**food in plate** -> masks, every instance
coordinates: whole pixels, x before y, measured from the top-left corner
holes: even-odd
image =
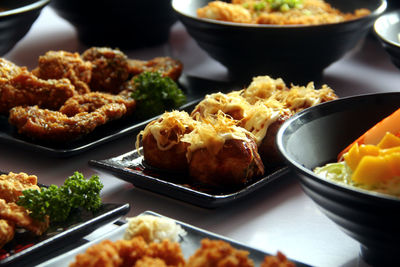
[[[38,78],[30,72],[24,67],[20,67],[7,60],[0,58],[0,114],[7,115],[10,109],[16,106],[21,106],[38,105],[43,108],[57,109],[69,98],[77,94],[75,88],[69,80],[65,78],[61,79],[52,79],[46,80]]]
[[[130,240],[118,240],[113,242],[107,239],[88,248],[85,253],[79,254],[75,257],[75,261],[68,266],[72,267],[85,266],[85,267],[96,266],[148,266],[176,266],[183,267],[185,262],[182,252],[178,243],[165,240],[161,242],[146,243],[142,237],[138,236]]]
[[[89,83],[92,77],[92,66],[91,62],[85,61],[82,58],[77,52],[73,53],[65,51],[49,51],[44,54],[40,56],[38,60],[38,64],[37,68],[33,69],[31,73],[41,79],[47,80],[52,79],[59,79],[66,78],[75,86],[75,90],[80,94],[86,93],[90,92]]]
[[[187,170],[190,174],[191,179],[199,183],[214,186],[222,186],[227,185],[234,186],[243,184],[255,177],[263,174],[264,170],[263,165],[257,151],[256,144],[251,134],[243,128],[236,125],[236,122],[221,112],[217,115],[209,118],[209,121],[196,121],[185,112],[175,111],[171,113],[165,113],[158,119],[147,125],[145,129],[137,136],[137,147],[142,136],[143,153],[146,163],[165,170],[174,170],[175,166],[179,167],[178,171]]]
[[[171,219],[165,217],[161,217],[150,215],[141,215],[133,217],[127,219],[128,223],[128,227],[126,228],[123,239],[128,240],[135,238],[133,237],[141,236],[147,243],[154,242],[160,242],[165,239],[174,242],[178,242],[180,238],[186,235],[186,233],[181,226]]]
[[[73,141],[82,137],[93,131],[99,126],[113,120],[128,117],[134,114],[136,119],[145,119],[151,116],[158,115],[166,110],[176,108],[183,104],[186,100],[185,96],[175,83],[182,71],[182,64],[177,60],[167,57],[159,57],[146,61],[129,59],[121,50],[104,47],[91,47],[81,54],[64,51],[49,51],[39,57],[38,66],[31,71],[25,67],[21,67],[0,57],[0,115],[9,116],[9,122],[18,129],[18,133],[35,140],[43,140],[53,142]],[[158,96],[147,89],[142,90],[144,84],[153,87],[157,85],[153,91],[159,91]]]
[[[194,254],[190,256],[187,262],[186,266],[196,267],[211,266],[231,266],[250,267],[254,266],[254,262],[249,258],[249,253],[248,251],[236,249],[226,242],[221,240],[217,240],[203,239],[201,242],[201,246]]]
[[[399,121],[400,109],[399,109],[375,125],[358,138],[341,152],[338,157],[338,161],[324,166],[315,168],[314,172],[327,179],[340,183],[364,189],[400,197],[400,136]]]
[[[36,176],[23,173],[11,173],[0,175],[0,249],[13,239],[16,230],[20,231],[24,229],[38,236],[44,234],[51,224],[56,222],[65,221],[73,209],[78,208],[94,211],[98,209],[102,204],[99,195],[102,185],[97,176],[94,176],[87,180],[80,173],[76,172],[66,180],[63,186],[52,185],[47,188],[38,186]]]
[[[40,189],[37,183],[37,177],[34,175],[29,175],[25,173],[15,173],[11,172],[7,175],[0,175],[0,198],[8,202],[17,202],[22,193],[23,190],[30,189],[38,190]]]
[[[231,3],[220,1],[210,1],[207,5],[197,10],[197,17],[231,22],[257,24],[290,25],[311,25],[333,23],[341,22],[359,18],[370,14],[370,10],[363,8],[357,9],[352,13],[344,13],[333,7],[328,3],[322,0],[232,0]]]
[[[149,123],[146,127],[137,137],[136,146],[138,150],[142,143],[144,160],[146,164],[162,170],[185,172],[190,175],[186,183],[199,183],[203,185],[215,187],[237,186],[245,184],[263,174],[265,168],[274,168],[283,162],[275,144],[275,136],[281,124],[294,114],[306,108],[338,98],[332,89],[325,85],[317,90],[312,82],[305,86],[287,86],[281,78],[275,79],[268,76],[260,76],[254,78],[247,88],[225,94],[220,92],[207,95],[193,110],[190,115],[185,112],[174,111],[165,113],[159,118]]]
[[[128,219],[129,224],[126,230],[123,240],[110,241],[106,239],[99,243],[92,245],[83,253],[77,255],[70,266],[159,266],[174,266],[189,267],[206,266],[210,267],[225,266],[239,267],[250,266],[254,266],[254,262],[249,257],[249,251],[238,249],[226,241],[215,239],[203,238],[199,248],[185,259],[179,242],[184,242],[185,233],[176,222],[167,218],[150,215],[139,215],[139,216]],[[296,266],[286,258],[284,254],[278,252],[278,256],[266,256],[263,263],[259,266],[265,267],[274,266]],[[134,233],[132,236],[132,229],[140,229]],[[154,238],[149,238],[149,230]]]

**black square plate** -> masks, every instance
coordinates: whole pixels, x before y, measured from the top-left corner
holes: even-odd
[[[143,163],[143,156],[139,154],[137,150],[112,158],[101,160],[91,160],[89,163],[94,166],[103,168],[110,171],[118,177],[133,184],[138,187],[161,194],[199,206],[207,208],[214,208],[219,207],[240,199],[261,188],[289,171],[287,167],[282,167],[267,171],[264,176],[249,183],[242,187],[229,189],[224,192],[195,187],[182,183],[185,177],[178,177],[173,174],[161,174],[147,169]]]

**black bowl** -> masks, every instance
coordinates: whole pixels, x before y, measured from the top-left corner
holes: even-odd
[[[400,68],[400,10],[395,10],[390,12],[386,13],[378,18],[374,24],[374,30],[376,35],[382,46],[389,55],[394,65]]]
[[[288,165],[298,176],[305,193],[315,201],[326,215],[338,225],[342,230],[361,243],[361,255],[367,263],[377,265],[396,266],[398,262],[398,253],[400,249],[400,217],[398,213],[400,209],[400,199],[387,195],[338,184],[319,177],[312,172],[315,167],[322,166],[329,162],[335,162],[339,152],[364,132],[376,123],[400,107],[400,92],[356,96],[336,100],[315,106],[297,114],[284,123],[277,134],[277,145]]]
[[[0,12],[0,57],[6,53],[13,48],[18,41],[22,39],[29,30],[39,15],[44,6],[48,4],[50,0],[5,0],[0,2],[0,9],[5,10]]]
[[[184,25],[191,36],[195,39],[199,46],[213,58],[224,65],[233,79],[249,78],[259,75],[269,75],[283,78],[287,80],[299,82],[307,82],[321,75],[323,70],[332,63],[339,59],[356,45],[368,32],[376,18],[386,10],[386,0],[325,0],[344,12],[351,12],[358,8],[368,8],[373,12],[365,17],[350,21],[339,23],[310,26],[298,25],[258,25],[234,23],[198,18],[196,14],[197,9],[206,5],[211,0],[172,0],[172,5],[179,19]]]
[[[70,22],[76,29],[80,40],[87,46],[102,46],[117,47],[122,49],[139,48],[158,45],[166,42],[169,38],[170,28],[177,19],[173,11],[169,0],[108,0],[104,1],[74,0],[52,0],[51,5],[58,15]]]

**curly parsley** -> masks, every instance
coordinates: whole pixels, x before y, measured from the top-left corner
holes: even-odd
[[[25,190],[22,193],[17,204],[24,207],[31,212],[30,216],[35,219],[42,221],[47,214],[50,218],[50,222],[60,222],[66,220],[72,209],[81,207],[91,211],[97,210],[102,204],[99,194],[103,186],[98,176],[94,175],[89,179],[85,179],[81,173],[75,172],[74,174],[65,180],[64,185],[60,186],[52,185],[47,188],[43,186],[40,191],[31,189]]]
[[[168,110],[177,108],[186,102],[186,97],[176,83],[170,77],[163,77],[159,72],[144,72],[134,78],[134,86],[132,96],[136,101],[137,105],[135,113],[137,117],[144,118],[149,118],[160,114]]]

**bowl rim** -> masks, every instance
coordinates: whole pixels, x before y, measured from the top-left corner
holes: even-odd
[[[334,189],[349,194],[355,194],[361,197],[368,198],[374,201],[383,201],[398,204],[400,204],[400,198],[395,196],[359,188],[344,184],[334,182],[323,178],[317,175],[311,170],[303,166],[288,156],[283,144],[283,137],[287,129],[291,126],[294,121],[300,120],[311,112],[315,112],[315,110],[325,109],[343,102],[351,102],[355,99],[364,98],[372,98],[376,96],[393,95],[400,95],[400,92],[385,92],[383,93],[374,93],[362,94],[344,97],[331,101],[319,104],[315,106],[306,109],[292,116],[282,124],[276,135],[276,144],[285,161],[294,172],[299,172],[306,176],[306,177],[318,182],[336,188]],[[302,177],[297,179],[302,180]]]
[[[16,8],[9,10],[7,10],[0,12],[0,18],[3,17],[14,15],[41,8],[48,4],[51,0],[39,0],[30,4]]]
[[[376,36],[383,42],[384,42],[393,46],[398,47],[400,48],[400,40],[397,42],[390,40],[386,37],[383,34],[379,29],[381,23],[382,25],[383,21],[387,21],[390,20],[391,17],[396,17],[398,18],[397,22],[400,22],[400,10],[394,10],[380,16],[375,20],[373,28]]]
[[[185,13],[181,10],[177,8],[176,2],[185,0],[171,0],[171,5],[174,11],[181,16],[194,20],[198,22],[206,24],[219,26],[226,27],[247,28],[262,29],[304,29],[313,28],[332,27],[336,27],[339,25],[352,24],[361,21],[366,20],[373,19],[380,16],[387,8],[387,0],[376,0],[382,2],[379,6],[368,15],[356,19],[340,22],[326,24],[308,25],[298,25],[300,24],[292,25],[286,25],[264,24],[255,24],[243,23],[229,22],[197,17],[187,13]]]

